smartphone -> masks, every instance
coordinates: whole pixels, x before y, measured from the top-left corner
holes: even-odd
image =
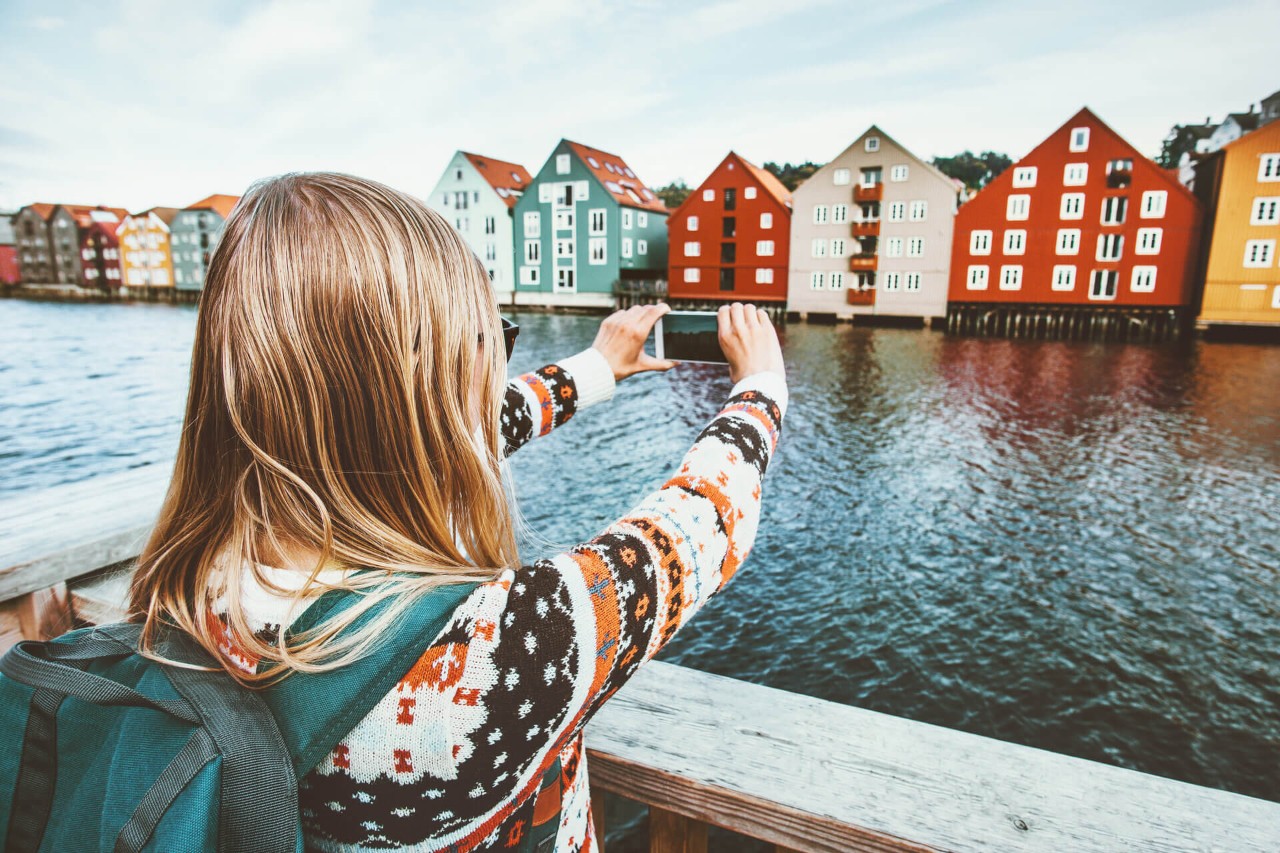
[[[654,327],[655,355],[658,359],[668,359],[684,362],[728,364],[718,338],[718,316],[717,312],[693,311],[671,311],[659,319]]]

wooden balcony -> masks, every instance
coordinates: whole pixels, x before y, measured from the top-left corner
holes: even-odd
[[[855,238],[878,236],[880,233],[880,220],[876,220],[856,221],[851,224],[851,236]]]
[[[649,849],[654,853],[706,853],[708,825],[716,825],[775,846],[776,850],[820,853],[987,850],[1160,853],[1203,850],[1280,851],[1280,804],[883,714],[659,662],[648,662],[600,711],[585,730],[597,836],[604,839],[604,797],[617,796],[648,806]],[[168,467],[156,465],[0,501],[0,647],[62,632],[72,620],[90,624],[121,618],[130,567],[122,561],[136,556],[156,515],[168,478]],[[750,564],[738,583],[752,583]]]
[[[877,255],[870,253],[861,253],[850,256],[849,261],[849,269],[854,272],[858,272],[873,271],[877,269],[878,261]]]
[[[878,202],[882,200],[883,196],[883,183],[878,183],[871,186],[856,185],[854,189],[854,202]]]
[[[860,289],[853,287],[846,290],[846,298],[847,304],[855,306],[874,306],[876,290],[874,288],[866,289]]]

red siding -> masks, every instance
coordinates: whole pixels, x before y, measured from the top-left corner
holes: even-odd
[[[1142,155],[1092,113],[1084,108],[1030,153],[962,206],[956,218],[949,289],[950,302],[972,302],[1155,307],[1190,305],[1193,294],[1193,281],[1198,255],[1201,214],[1200,202],[1167,172]],[[1093,270],[1114,270],[1119,273],[1114,300],[1090,299],[1090,281]],[[1132,182],[1125,188],[1108,187],[1107,163],[1120,158],[1133,160]],[[1142,193],[1153,190],[1167,191],[1166,211],[1162,218],[1141,218]],[[1118,261],[1097,261],[1097,242],[1100,234],[1123,234],[1123,248]],[[1127,198],[1127,211],[1122,225],[1102,225],[1104,199],[1117,196]],[[1160,251],[1155,255],[1136,255],[1139,228],[1162,228]],[[1133,268],[1138,265],[1158,268],[1153,292],[1134,292],[1131,288]],[[1063,193],[1084,193],[1083,218],[1066,221],[1060,218]],[[1004,232],[1008,229],[1026,229],[1025,255],[1004,256]],[[1028,219],[1011,221],[1006,218],[1008,199],[1013,193],[1031,196]],[[1080,229],[1078,254],[1056,254],[1059,228]],[[1056,265],[1076,266],[1075,286],[1071,290],[1052,290],[1052,276]],[[1001,290],[1000,267],[1007,264],[1023,266],[1021,289]],[[1064,170],[1068,163],[1088,163],[1087,180],[1083,186],[1064,186]],[[992,231],[990,255],[971,255],[971,235],[974,230]],[[969,266],[987,265],[989,278],[986,290],[968,289]],[[1013,187],[1015,169],[1033,166],[1037,169],[1035,187]],[[1088,150],[1073,153],[1068,146],[1073,128],[1089,128]]]
[[[116,232],[121,222],[109,223],[95,222],[83,231],[80,245],[82,272],[81,285],[85,287],[118,287],[122,283],[119,253],[119,243]],[[85,250],[90,251],[91,259],[85,259]],[[105,256],[108,250],[112,251],[113,257],[109,258]],[[97,274],[91,274],[91,270]]]
[[[16,246],[12,245],[0,245],[0,283],[7,284],[14,284],[20,281],[20,276]]]
[[[732,152],[668,219],[669,253],[668,286],[670,298],[785,302],[787,295],[791,208],[757,177],[754,167]],[[757,243],[763,240],[773,240],[773,255],[764,257],[756,256]],[[735,245],[735,260],[731,263],[721,263],[721,244]],[[686,257],[683,250],[688,240],[701,243],[700,257]],[[761,268],[773,270],[773,283],[756,283],[756,271]],[[721,269],[732,269],[732,290],[721,290]],[[736,195],[735,210],[724,210],[724,192],[734,188]],[[735,232],[733,237],[723,237],[726,216],[734,218]],[[687,268],[700,269],[700,281],[687,283],[684,279]],[[761,213],[772,214],[772,226],[767,229],[761,227]],[[697,231],[688,230],[690,215],[698,218]],[[704,190],[714,190],[714,201],[704,201]],[[755,188],[756,197],[748,200],[744,191],[749,187]]]

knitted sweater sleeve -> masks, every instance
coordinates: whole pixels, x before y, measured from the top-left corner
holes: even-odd
[[[613,395],[615,384],[612,369],[603,355],[592,347],[572,356],[519,376],[508,383],[501,415],[501,432],[505,442],[505,454],[509,456],[534,437],[546,435],[554,428],[563,425],[579,410],[609,400]]]

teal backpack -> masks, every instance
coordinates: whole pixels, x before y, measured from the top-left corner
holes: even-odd
[[[476,584],[456,584],[436,589],[395,626],[381,652],[331,672],[295,675],[260,692],[245,689],[221,669],[205,671],[155,663],[136,654],[141,625],[122,623],[77,630],[49,642],[21,641],[0,659],[0,833],[8,853],[79,851],[217,851],[221,853],[299,853],[304,849],[296,781],[317,766],[413,665]],[[174,631],[159,647],[166,658],[203,666],[216,665],[208,654],[186,635]],[[301,631],[351,603],[351,593],[329,592],[308,608],[290,630]]]

